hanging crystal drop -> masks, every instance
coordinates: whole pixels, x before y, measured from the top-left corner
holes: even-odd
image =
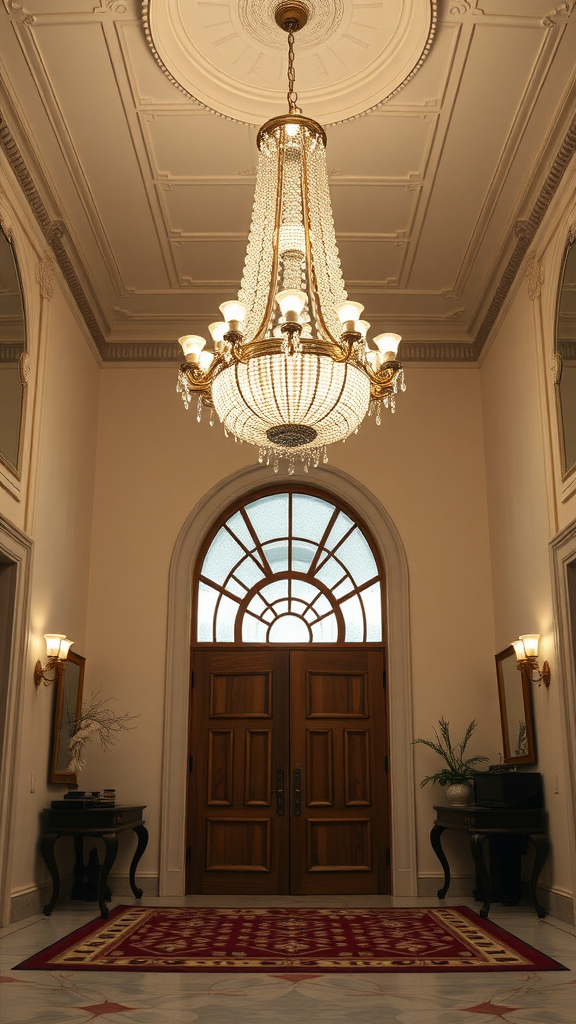
[[[201,422],[202,412],[202,400],[201,396],[199,396],[197,402],[197,422],[199,423]]]
[[[377,404],[376,411],[376,416],[375,421],[377,426],[381,426],[381,404],[380,400]],[[383,401],[387,404],[387,398]]]

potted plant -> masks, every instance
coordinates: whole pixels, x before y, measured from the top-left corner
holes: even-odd
[[[421,743],[429,747],[442,757],[447,766],[432,775],[427,776],[420,782],[421,788],[430,782],[437,783],[446,787],[446,796],[451,803],[458,805],[465,805],[471,803],[473,774],[475,766],[480,763],[488,761],[487,757],[480,755],[464,758],[464,752],[476,726],[476,720],[471,721],[467,728],[463,740],[454,746],[451,740],[448,721],[441,717],[438,722],[439,732],[434,728],[436,741],[420,738],[412,742]]]

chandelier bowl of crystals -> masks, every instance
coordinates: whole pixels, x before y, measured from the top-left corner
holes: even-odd
[[[179,339],[186,360],[179,369],[177,388],[187,409],[196,395],[198,420],[204,407],[210,410],[210,423],[216,413],[228,435],[259,447],[259,462],[272,463],[277,472],[280,458],[288,459],[288,473],[293,473],[297,459],[305,468],[327,461],[326,447],[356,432],[366,416],[374,414],[379,425],[381,404],[394,411],[397,390],[405,390],[403,366],[396,358],[401,336],[390,332],[373,338],[376,348],[370,348],[366,337],[371,324],[362,319],[363,305],[348,300],[341,271],[331,207],[326,160],[326,135],[321,125],[302,114],[297,104],[294,68],[294,33],[306,23],[308,12],[304,2],[282,2],[276,10],[276,21],[288,34],[288,113],[268,120],[257,133],[259,156],[253,213],[239,298],[221,303],[222,320],[208,326],[215,349],[208,351],[203,337],[189,334]]]

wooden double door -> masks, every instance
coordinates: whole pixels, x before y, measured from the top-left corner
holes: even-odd
[[[201,649],[193,655],[194,684],[192,692],[188,827],[188,892],[212,894],[332,894],[389,892],[389,844],[388,741],[383,649],[308,648],[294,650],[244,647],[233,649]]]

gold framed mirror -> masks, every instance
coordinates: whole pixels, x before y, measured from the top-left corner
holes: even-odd
[[[531,682],[526,672],[518,670],[514,647],[510,646],[495,656],[503,742],[503,763],[508,764],[536,764],[531,696]]]
[[[78,784],[77,774],[68,770],[71,758],[67,748],[70,740],[70,718],[77,722],[82,708],[85,663],[86,659],[74,652],[70,651],[66,660],[60,663],[55,684],[56,690],[50,783],[74,786]]]

